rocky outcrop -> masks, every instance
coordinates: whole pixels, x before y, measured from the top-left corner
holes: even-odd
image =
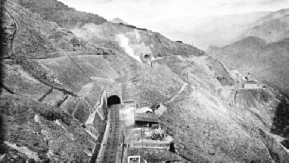
[[[57,162],[64,161],[78,161],[85,162],[89,161],[92,155],[94,147],[97,141],[87,133],[73,117],[68,114],[61,111],[56,107],[38,102],[24,96],[12,95],[1,95],[0,103],[1,109],[1,155],[2,153],[1,162],[25,162],[26,160],[43,161],[53,160]]]

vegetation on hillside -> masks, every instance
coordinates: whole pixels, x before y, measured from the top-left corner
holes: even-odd
[[[88,13],[84,12],[81,12],[69,7],[66,5],[56,0],[15,0],[21,5],[33,12],[40,14],[43,18],[49,21],[56,22],[59,26],[69,28],[80,26],[87,23],[101,24],[107,20],[95,14]]]

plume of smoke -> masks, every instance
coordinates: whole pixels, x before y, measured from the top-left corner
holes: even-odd
[[[135,55],[134,51],[129,45],[129,39],[123,34],[119,34],[117,35],[115,40],[118,42],[120,47],[123,48],[126,53],[133,58],[140,62],[141,62],[140,57]]]
[[[133,48],[131,48],[129,44],[130,41],[123,33],[115,35],[117,36],[111,35],[108,36],[100,34],[103,32],[101,25],[96,25],[91,23],[87,23],[89,24],[86,24],[81,27],[77,27],[73,29],[70,30],[77,36],[84,39],[84,40],[88,40],[91,38],[96,37],[100,39],[106,39],[110,40],[111,39],[117,41],[119,45],[129,56],[133,58],[139,62],[141,62],[141,60],[139,56],[134,54],[136,53],[135,52]],[[138,32],[136,31],[135,30],[136,39],[139,40],[140,40],[140,36]]]
[[[140,35],[138,31],[138,30],[135,29],[134,31],[136,38],[137,41],[140,41],[141,37],[140,39]]]
[[[82,26],[79,26],[69,30],[71,30],[71,32],[72,32],[77,36],[85,40],[88,40],[93,37],[99,36],[100,31],[101,33],[100,26],[98,25],[96,25],[92,23],[88,23]]]
[[[83,24],[82,28],[89,31],[94,34],[97,35],[100,31],[99,32],[100,25],[97,25],[92,23],[88,23],[84,25]]]
[[[86,31],[82,29],[78,28],[73,28],[75,29],[71,29],[71,30],[76,36],[84,39],[88,38],[89,34],[88,36],[88,31]]]

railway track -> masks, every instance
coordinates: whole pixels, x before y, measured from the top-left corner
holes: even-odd
[[[117,155],[119,140],[119,132],[120,134],[119,127],[120,124],[119,119],[119,110],[121,106],[120,104],[117,105],[112,105],[110,108],[110,120],[109,133],[107,141],[107,143],[103,145],[105,145],[105,150],[102,162],[105,163],[113,163],[117,162]]]

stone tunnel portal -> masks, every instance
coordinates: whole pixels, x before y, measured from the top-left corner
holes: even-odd
[[[111,105],[120,104],[121,104],[121,100],[117,95],[113,95],[108,98],[107,99],[107,106],[110,107]]]

